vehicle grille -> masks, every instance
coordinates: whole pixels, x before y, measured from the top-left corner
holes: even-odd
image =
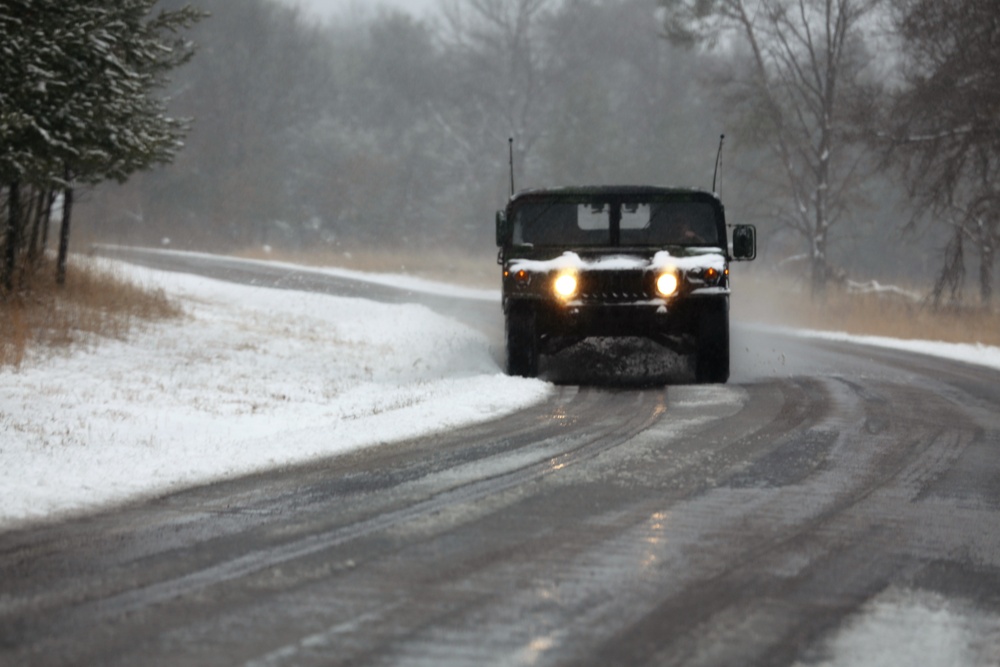
[[[642,271],[598,271],[581,275],[580,300],[584,302],[621,303],[650,299],[652,296],[647,274]]]

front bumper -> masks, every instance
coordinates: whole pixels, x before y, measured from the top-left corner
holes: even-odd
[[[580,302],[561,303],[555,300],[537,300],[532,303],[535,313],[538,331],[541,336],[562,336],[575,338],[637,336],[657,339],[666,336],[675,336],[695,333],[698,322],[698,315],[708,299],[725,299],[729,297],[724,292],[700,296],[690,295],[682,299],[657,299],[640,302],[603,304]]]

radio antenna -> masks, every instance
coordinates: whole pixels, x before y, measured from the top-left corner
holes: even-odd
[[[514,141],[513,137],[509,137],[509,161],[510,183],[510,195],[513,196],[515,192],[514,172],[513,151],[513,145]]]
[[[717,185],[722,163],[722,154],[725,135],[721,133],[713,177],[712,192],[718,195],[719,191]]]

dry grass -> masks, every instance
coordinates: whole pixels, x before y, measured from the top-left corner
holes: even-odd
[[[37,347],[64,347],[72,343],[89,342],[101,337],[122,339],[140,323],[180,316],[181,310],[169,301],[162,290],[149,290],[108,269],[71,263],[68,269],[67,284],[61,288],[54,283],[54,266],[44,261],[28,282],[28,287],[13,295],[0,299],[0,367],[9,366],[18,367],[23,361],[28,350]]]
[[[812,302],[806,289],[798,289],[755,276],[734,278],[734,296],[732,301],[734,314],[744,320],[772,324],[886,337],[1000,345],[1000,313],[971,307],[935,309],[926,303],[886,294],[851,294],[833,287],[823,302]]]

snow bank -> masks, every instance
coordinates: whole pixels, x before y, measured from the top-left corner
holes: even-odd
[[[880,347],[937,357],[970,364],[1000,369],[1000,348],[981,344],[951,343],[923,340],[906,340],[875,336],[863,336],[844,333],[789,329],[772,329],[792,335]]]
[[[944,666],[987,664],[982,662],[989,637],[1000,636],[1000,617],[932,592],[891,587],[870,600],[825,642],[824,653],[828,658],[811,664],[821,667],[896,667],[901,665]]]
[[[540,381],[509,378],[500,371],[484,335],[418,305],[386,305],[363,300],[235,285],[202,278],[116,265],[140,282],[165,289],[187,312],[180,321],[159,323],[125,341],[107,341],[91,350],[77,349],[64,356],[34,356],[18,371],[0,369],[0,528],[62,512],[84,510],[183,487],[439,431],[513,412],[548,396],[552,387]]]

